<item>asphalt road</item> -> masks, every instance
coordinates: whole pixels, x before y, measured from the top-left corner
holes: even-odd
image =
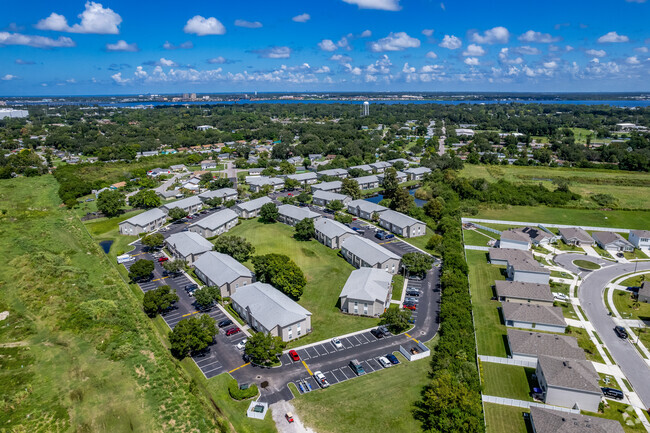
[[[642,262],[627,264],[619,264],[582,255],[574,254],[563,254],[555,257],[556,262],[567,269],[578,273],[583,280],[578,290],[578,296],[582,308],[610,353],[629,381],[646,408],[650,408],[650,369],[636,349],[628,340],[620,339],[613,330],[616,324],[608,312],[604,302],[604,289],[609,282],[621,276],[632,272],[650,270],[650,262]],[[602,268],[594,271],[579,270],[571,263],[575,260],[589,260],[601,264]]]

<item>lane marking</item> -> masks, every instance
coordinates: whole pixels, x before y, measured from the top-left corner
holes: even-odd
[[[302,363],[310,375],[313,375],[312,371],[310,369],[307,365],[305,361],[303,360],[302,359]]]
[[[193,311],[195,312],[185,314],[182,316],[180,317],[184,317],[199,313],[199,311]]]
[[[168,277],[163,277],[156,279],[152,280],[152,282],[163,280],[167,278],[170,278]]]
[[[229,373],[231,373],[235,371],[239,370],[239,369],[249,365],[251,363],[249,362],[247,363],[246,363],[234,369],[229,371]]]
[[[421,343],[419,341],[411,336],[407,333],[405,333],[406,336],[411,339],[417,343]]]

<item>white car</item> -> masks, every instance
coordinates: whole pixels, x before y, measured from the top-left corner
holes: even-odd
[[[239,350],[244,350],[246,345],[247,339],[245,339],[241,341],[235,347]]]
[[[314,372],[313,376],[316,381],[321,388],[326,388],[330,386],[330,385],[323,373],[321,371],[318,371]]]
[[[385,357],[383,356],[378,358],[378,362],[383,366],[381,367],[387,368],[392,366],[391,362]]]
[[[331,341],[335,348],[341,350],[339,349],[344,349],[344,347],[341,342],[337,337],[336,337],[331,340]]]
[[[570,298],[566,295],[562,293],[554,292],[553,293],[554,299],[567,302],[570,301]]]

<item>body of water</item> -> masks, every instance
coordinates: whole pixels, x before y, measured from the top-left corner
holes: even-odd
[[[105,240],[99,242],[100,247],[103,249],[104,253],[108,254],[113,243],[113,241],[111,240]]]
[[[383,201],[383,196],[384,195],[380,194],[379,195],[372,197],[367,198],[364,200],[374,203],[379,203],[382,199]],[[415,198],[415,202],[416,206],[421,207],[425,206],[423,205],[428,201]],[[417,189],[418,188],[414,188],[409,190],[409,195],[414,195],[414,194]]]

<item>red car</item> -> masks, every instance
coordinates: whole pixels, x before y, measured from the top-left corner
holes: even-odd
[[[416,306],[412,304],[407,304],[403,306],[403,308],[411,310],[416,310]]]
[[[293,361],[300,361],[300,357],[299,356],[295,350],[291,350],[287,353],[289,353],[289,355]]]
[[[226,336],[230,336],[235,334],[239,332],[240,332],[240,328],[236,327],[232,327],[234,328],[230,328],[225,332]]]
[[[164,262],[169,260],[168,257],[160,257],[158,260],[158,262]]]

